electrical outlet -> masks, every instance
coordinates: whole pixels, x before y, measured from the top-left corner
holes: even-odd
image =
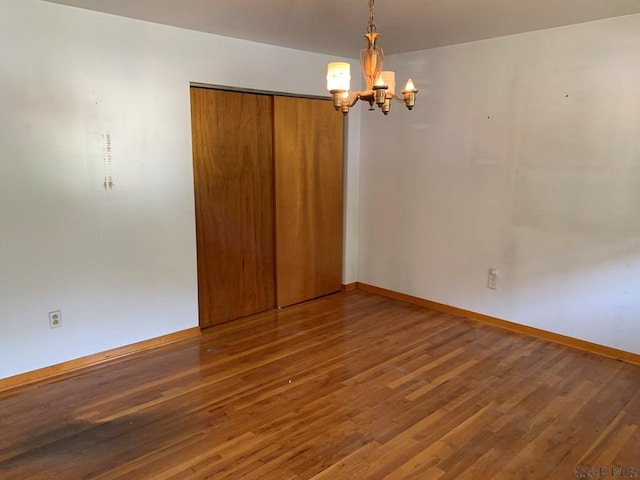
[[[488,274],[487,287],[487,288],[496,290],[497,288],[498,270],[496,269],[490,269]]]
[[[55,311],[49,312],[49,320],[50,328],[56,328],[61,327],[61,313],[60,309]]]

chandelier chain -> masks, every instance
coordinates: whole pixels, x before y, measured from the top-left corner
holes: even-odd
[[[369,19],[369,24],[367,29],[367,33],[375,33],[377,29],[376,28],[374,21],[374,6],[375,0],[369,0],[369,10],[370,14]]]

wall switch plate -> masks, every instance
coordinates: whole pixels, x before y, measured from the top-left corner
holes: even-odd
[[[49,320],[50,328],[56,328],[61,327],[61,313],[60,309],[55,311],[49,312]]]
[[[497,284],[498,270],[496,269],[490,269],[488,274],[487,287],[487,288],[496,290],[497,288]]]

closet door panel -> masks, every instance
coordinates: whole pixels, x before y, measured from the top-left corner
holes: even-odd
[[[200,327],[206,327],[273,308],[275,303],[274,219],[273,184],[273,99],[269,96],[223,91],[192,87],[191,91],[194,177]]]
[[[343,148],[343,117],[333,109],[330,101],[287,97],[274,97],[276,249],[276,286],[278,306],[285,306],[339,291],[342,283],[343,202],[342,168]]]

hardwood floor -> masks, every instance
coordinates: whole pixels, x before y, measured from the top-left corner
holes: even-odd
[[[213,327],[199,337],[82,371],[78,374],[0,394],[0,479],[278,479],[551,479],[631,477],[640,467],[640,367],[593,355],[364,292],[354,291]]]

